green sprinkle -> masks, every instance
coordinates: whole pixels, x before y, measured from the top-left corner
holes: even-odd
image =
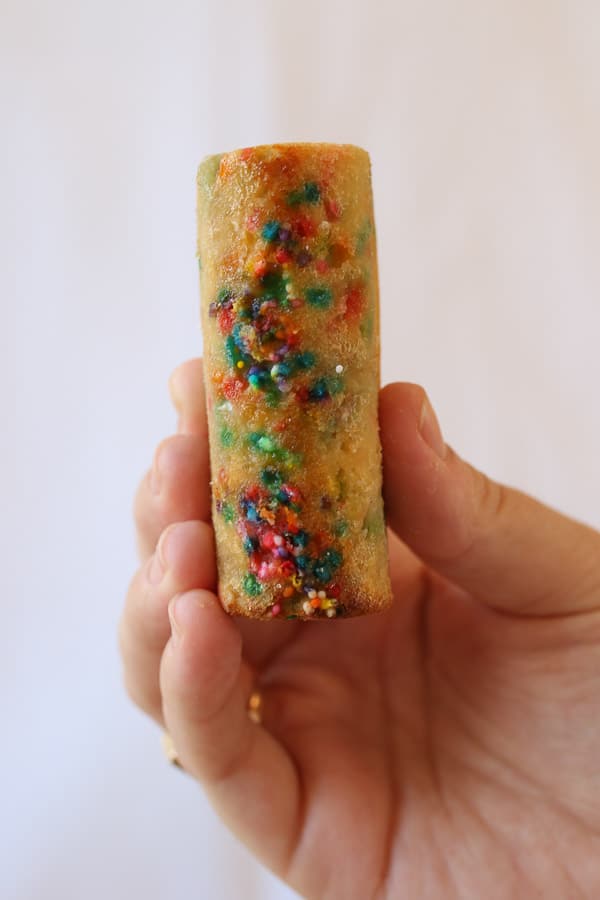
[[[232,505],[225,501],[222,505],[221,511],[224,518],[227,523],[231,523],[234,521],[235,515],[234,509]]]
[[[262,279],[263,292],[262,296],[266,299],[275,299],[282,303],[288,303],[287,291],[286,289],[288,281],[280,272],[268,272]]]
[[[252,596],[258,596],[262,591],[262,586],[256,577],[253,573],[248,573],[244,576],[243,583],[243,588],[248,595]]]
[[[278,449],[275,441],[268,435],[262,432],[254,432],[249,435],[249,443],[257,449],[267,453],[272,453]]]
[[[302,454],[283,449],[279,449],[274,454],[275,458],[281,461],[289,468],[300,466],[303,459]]]
[[[329,307],[331,305],[332,297],[332,293],[330,289],[325,287],[316,287],[312,288],[308,288],[305,293],[307,301],[313,306],[324,309]]]
[[[314,566],[313,572],[315,577],[319,582],[324,583],[328,582],[331,578],[332,572],[331,568],[323,561],[319,560]]]
[[[278,449],[276,444],[270,436],[264,435],[259,439],[257,443],[257,447],[264,452],[273,452]]]
[[[296,190],[291,192],[287,196],[287,204],[292,207],[299,206],[303,202],[304,198],[304,192],[301,190]]]
[[[306,351],[297,354],[292,360],[293,363],[297,368],[302,370],[311,368],[314,364],[316,359],[315,354],[310,351]]]
[[[226,361],[230,367],[236,367],[237,362],[241,359],[241,355],[232,335],[228,335],[225,340],[224,347]]]
[[[369,310],[362,319],[359,327],[361,334],[365,341],[370,341],[373,335],[374,329],[374,318],[373,311]]]
[[[234,295],[232,290],[227,287],[222,287],[218,292],[217,299],[217,303],[220,305],[227,300],[232,299]]]
[[[341,552],[334,548],[329,548],[324,551],[323,557],[323,561],[329,565],[333,570],[338,569],[342,562],[342,556]]]
[[[228,448],[232,447],[235,443],[235,436],[233,431],[227,427],[223,427],[220,434],[220,438],[222,446]]]
[[[260,474],[261,481],[266,487],[279,488],[283,482],[283,478],[278,469],[269,466],[263,469]]]
[[[363,527],[366,531],[369,537],[379,537],[385,533],[385,523],[382,503],[380,501],[375,505],[371,505],[363,521]]]
[[[201,272],[202,268],[202,264],[200,256],[198,256],[198,268]]]
[[[370,220],[367,220],[361,228],[357,236],[356,250],[356,254],[360,256],[364,251],[369,238],[371,235],[373,230],[373,226]]]
[[[349,526],[346,520],[340,519],[334,523],[333,532],[336,537],[344,537],[347,535]]]
[[[265,392],[265,400],[267,405],[272,408],[279,406],[280,402],[280,394],[276,391],[271,390]]]
[[[304,184],[303,191],[305,200],[310,203],[318,203],[321,198],[320,190],[318,184],[315,182],[308,182]]]
[[[293,207],[301,205],[303,202],[314,204],[319,202],[321,198],[320,188],[316,182],[311,181],[305,183],[301,189],[294,190],[287,195],[287,204]]]

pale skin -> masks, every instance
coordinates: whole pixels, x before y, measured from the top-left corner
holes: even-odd
[[[136,496],[135,512],[142,565],[131,581],[119,630],[126,685],[133,700],[171,734],[184,770],[201,783],[218,815],[264,864],[306,898],[353,900],[376,898],[504,900],[540,897],[545,900],[600,897],[600,534],[515,490],[498,485],[460,459],[444,442],[424,389],[412,384],[388,384],[379,397],[385,496],[394,602],[388,612],[358,619],[317,622],[253,622],[229,617],[218,603],[210,499],[207,435],[201,360],[193,360],[176,369],[169,386],[179,417],[178,434],[162,442]],[[248,698],[257,685],[263,696],[262,725],[247,717]]]

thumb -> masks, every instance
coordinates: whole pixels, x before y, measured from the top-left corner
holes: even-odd
[[[493,607],[509,612],[536,615],[566,614],[600,608],[600,533],[556,512],[523,493],[493,481],[458,457],[443,441],[437,419],[423,388],[413,384],[395,383],[386,386],[380,394],[380,420],[384,475],[384,492],[388,523],[401,539],[431,568]]]

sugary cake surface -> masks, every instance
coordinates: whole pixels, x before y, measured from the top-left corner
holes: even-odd
[[[379,610],[390,602],[386,536],[381,495],[381,458],[377,414],[379,378],[379,320],[376,254],[369,158],[365,151],[348,145],[282,144],[244,149],[204,159],[198,171],[198,234],[213,503],[220,595],[228,611],[258,618],[333,618]]]

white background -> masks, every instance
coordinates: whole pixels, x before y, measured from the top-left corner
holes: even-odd
[[[595,0],[476,0],[361,2],[143,2],[139,0],[3,0],[0,4],[0,399],[0,480],[3,593],[0,639],[0,895],[7,900],[169,900],[291,897],[219,825],[198,788],[163,762],[155,727],[130,706],[121,689],[115,629],[125,588],[136,563],[130,514],[132,493],[157,441],[175,427],[165,382],[175,364],[201,351],[194,219],[196,163],[207,153],[276,140],[332,140],[362,144],[372,153],[382,289],[384,378],[422,382],[430,392],[448,440],[473,463],[600,527],[600,7]]]

